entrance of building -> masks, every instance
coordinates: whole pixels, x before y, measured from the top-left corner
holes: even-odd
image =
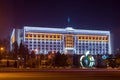
[[[65,45],[64,43],[65,47],[64,52],[66,54],[74,54],[75,53],[74,46],[74,35],[72,34],[65,34],[64,39]]]
[[[64,53],[67,54],[75,54],[75,52],[74,48],[65,48]]]

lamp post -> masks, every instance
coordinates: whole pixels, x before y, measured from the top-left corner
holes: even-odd
[[[0,61],[2,58],[2,53],[4,50],[4,48],[2,47],[0,47]]]
[[[0,51],[1,55],[4,50],[3,46],[2,48],[1,46]]]

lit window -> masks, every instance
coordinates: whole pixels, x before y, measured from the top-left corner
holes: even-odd
[[[91,37],[88,38],[91,39]]]
[[[56,38],[56,35],[54,35],[54,38]]]
[[[40,37],[40,35],[37,36]]]
[[[106,37],[106,40],[108,40],[108,37]]]
[[[52,38],[52,35],[50,35],[50,38]]]
[[[28,34],[25,34],[26,37],[28,37]]]
[[[98,37],[96,37],[96,40],[98,40]]]

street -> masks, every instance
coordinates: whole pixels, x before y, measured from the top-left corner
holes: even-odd
[[[69,80],[67,79],[72,80],[109,80],[107,79],[112,80],[120,80],[120,71],[118,70],[55,70],[51,71],[53,70],[47,70],[49,71],[45,70],[44,70],[42,71],[27,71],[23,72],[25,71],[18,72],[20,71],[16,72],[18,71],[14,72],[16,71],[12,72],[0,72],[0,80],[38,80],[36,79],[43,80]]]

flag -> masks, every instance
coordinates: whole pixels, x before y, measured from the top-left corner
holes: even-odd
[[[70,17],[68,17],[68,25],[70,22]]]

